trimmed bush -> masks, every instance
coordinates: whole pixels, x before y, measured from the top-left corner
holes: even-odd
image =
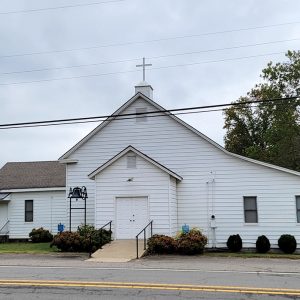
[[[229,236],[228,240],[227,241],[227,245],[228,249],[232,252],[239,252],[242,248],[242,240],[239,234],[235,234],[237,235],[233,235]]]
[[[294,236],[292,235],[287,234],[282,234],[278,240],[278,245],[281,250],[285,253],[290,254],[294,253],[297,247],[297,242]]]
[[[270,242],[268,238],[264,235],[257,237],[256,246],[256,251],[259,253],[267,253],[270,249]]]
[[[201,231],[197,229],[193,229],[188,233],[181,233],[178,238],[177,241],[177,250],[179,254],[187,255],[191,255],[202,254],[205,246],[207,243],[207,237],[201,233]]]
[[[66,252],[94,252],[105,244],[111,241],[111,232],[103,229],[95,229],[94,226],[88,225],[82,225],[78,227],[77,232],[70,232],[68,231],[57,234],[54,238],[50,246],[56,246],[60,250]]]
[[[29,234],[29,236],[32,242],[35,243],[42,243],[51,242],[53,239],[53,235],[47,230],[42,227],[41,228],[33,229],[32,230]]]
[[[147,252],[150,254],[170,254],[175,253],[176,249],[176,242],[174,238],[164,235],[158,235],[156,234],[149,238],[147,244],[148,245]]]
[[[81,252],[82,250],[82,244],[83,238],[76,232],[65,231],[65,232],[60,233],[55,236],[50,246],[55,246],[60,250],[64,252]]]
[[[91,225],[82,225],[78,227],[77,231],[82,238],[83,238],[82,243],[82,250],[87,252],[91,251],[93,252],[100,248],[111,241],[111,236],[112,232],[108,230],[102,229],[95,229],[95,227]]]

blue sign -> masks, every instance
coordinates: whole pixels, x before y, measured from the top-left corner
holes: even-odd
[[[64,224],[60,223],[58,225],[58,232],[63,232],[64,230]]]
[[[187,233],[189,233],[190,229],[189,230],[189,225],[185,224],[182,226],[182,232],[186,234]]]

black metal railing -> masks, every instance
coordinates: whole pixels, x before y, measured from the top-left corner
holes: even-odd
[[[139,241],[138,237],[143,233],[144,233],[143,240],[144,238],[144,250],[146,250],[147,242],[146,234],[146,230],[149,226],[150,228],[150,237],[152,237],[153,233],[153,220],[151,220],[136,236],[136,245],[137,257],[138,260],[139,256]]]
[[[112,221],[109,221],[109,222],[102,226],[99,230],[101,231],[100,238],[100,249],[102,249],[103,243],[103,231],[101,230],[105,229],[105,227],[109,226],[110,239],[111,241],[111,237],[112,231],[111,232],[112,226]]]
[[[7,222],[1,227],[0,231],[0,235],[7,235],[9,232],[8,223],[9,225],[9,220],[7,220]],[[4,231],[5,227],[7,227],[6,231],[5,229]]]
[[[111,231],[112,223],[112,221],[110,221],[104,225],[100,228],[100,230],[105,228],[105,227],[109,225],[109,231]]]
[[[104,225],[100,228],[99,227],[100,235],[100,245],[99,249],[102,249],[103,243],[103,231],[105,228],[105,227],[109,226],[110,241],[111,241],[111,237],[112,231],[111,232],[112,225],[112,221],[110,221]],[[92,236],[90,233],[89,238],[89,257],[93,256],[92,255]]]

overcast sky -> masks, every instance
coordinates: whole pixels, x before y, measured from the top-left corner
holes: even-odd
[[[94,0],[13,0],[2,0],[0,6],[0,84],[1,124],[21,122],[106,115],[113,112],[134,94],[134,87],[142,78],[142,73],[135,67],[144,55],[153,66],[147,73],[147,80],[154,89],[154,100],[167,109],[231,102],[246,93],[259,81],[259,74],[269,61],[285,61],[284,51],[300,49],[300,0],[229,0],[225,1],[219,0],[131,0],[57,9],[12,13],[7,12],[98,2]],[[26,129],[0,130],[0,167],[8,161],[56,160],[97,125],[93,124],[71,125]],[[183,115],[184,120],[217,142],[223,144],[224,120],[221,112]],[[204,51],[262,43],[269,44],[214,51]],[[83,50],[58,52],[52,51],[79,48],[91,48]],[[58,79],[98,74],[75,79]],[[263,26],[267,27],[249,30],[236,30]],[[37,69],[49,69],[44,71],[24,72]],[[22,55],[47,51],[52,53]],[[90,66],[66,68],[83,64]],[[283,23],[292,23],[279,26],[268,26]],[[124,60],[118,63],[99,64]],[[196,52],[188,55],[172,55]],[[165,66],[187,65],[169,68]],[[120,74],[98,75],[118,72]],[[251,58],[237,59],[236,58],[255,56]],[[166,38],[183,37],[176,39]]]

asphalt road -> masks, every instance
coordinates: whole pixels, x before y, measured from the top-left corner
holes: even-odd
[[[0,299],[130,299],[277,299],[300,299],[300,261],[296,260],[218,258],[200,257],[201,258],[170,257],[143,259],[122,264],[118,263],[111,264],[86,261],[84,257],[67,257],[27,255],[0,255]]]

